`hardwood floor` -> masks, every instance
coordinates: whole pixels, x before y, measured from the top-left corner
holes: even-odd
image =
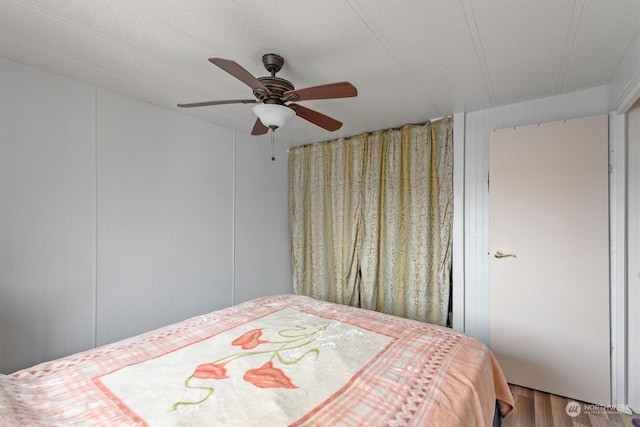
[[[608,410],[595,405],[591,405],[576,401],[580,408],[580,413],[573,417],[567,415],[567,405],[575,400],[514,385],[510,385],[515,401],[515,410],[507,419],[503,420],[503,427],[583,427],[634,427],[631,419],[636,418],[640,419],[640,415],[629,416],[624,414]]]

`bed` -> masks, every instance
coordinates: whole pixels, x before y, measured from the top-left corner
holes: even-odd
[[[134,337],[42,364],[7,375],[0,375],[0,425],[96,425],[345,426],[379,425],[383,426],[489,426],[497,419],[508,415],[513,407],[513,397],[494,357],[484,344],[464,334],[445,328],[365,310],[294,295],[280,295],[261,298],[193,318]]]

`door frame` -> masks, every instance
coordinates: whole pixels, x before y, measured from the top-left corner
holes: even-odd
[[[610,110],[607,85],[585,90],[538,100],[469,113],[454,114],[454,203],[453,256],[453,329],[465,332],[489,344],[485,311],[489,309],[488,295],[484,295],[488,280],[488,205],[486,201],[488,174],[488,133],[495,128],[532,124],[538,122],[560,120],[602,114]],[[612,403],[627,410],[626,329],[626,225],[625,177],[626,111],[609,114],[610,218],[611,313],[615,316],[611,320],[611,387]],[[636,100],[640,95],[640,85],[636,91]]]
[[[626,216],[627,205],[626,200],[626,113],[621,114],[609,113],[609,224],[610,246],[610,321],[611,329],[610,333],[611,351],[611,388],[612,404],[625,406],[624,410],[629,413],[627,390],[626,344],[627,330],[627,314],[626,259],[626,241],[627,237]]]

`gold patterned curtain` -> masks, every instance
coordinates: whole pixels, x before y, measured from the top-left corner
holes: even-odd
[[[452,173],[452,118],[447,118],[420,126],[408,125],[399,130],[386,130],[363,134],[348,139],[291,148],[289,161],[290,179],[290,214],[294,292],[320,299],[356,306],[441,325],[446,324],[449,296],[453,186]]]

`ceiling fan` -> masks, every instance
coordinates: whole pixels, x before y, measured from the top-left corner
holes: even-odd
[[[209,61],[252,88],[255,99],[241,99],[210,101],[182,104],[177,105],[184,108],[240,103],[245,104],[259,104],[253,107],[253,111],[258,117],[252,129],[251,135],[262,135],[267,133],[269,129],[275,130],[295,115],[329,131],[334,131],[342,127],[342,122],[319,112],[295,103],[301,101],[353,97],[357,96],[357,90],[350,82],[339,82],[304,88],[296,90],[291,82],[276,76],[284,64],[284,60],[280,55],[269,53],[262,56],[262,63],[271,76],[256,78],[236,62],[228,59],[213,57]]]

